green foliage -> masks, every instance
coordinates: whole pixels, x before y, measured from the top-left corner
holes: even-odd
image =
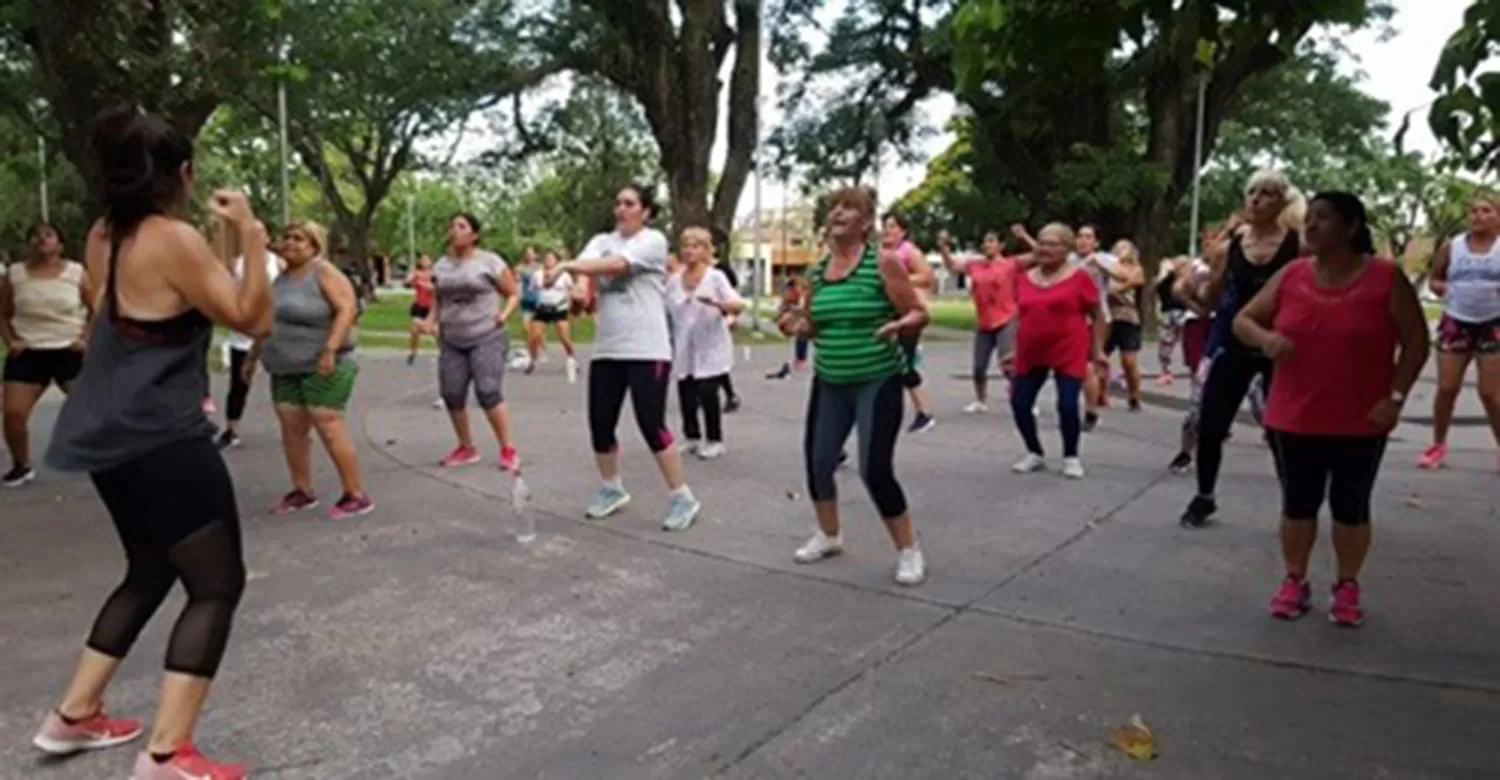
[[[1500,0],[1474,0],[1466,10],[1462,26],[1451,35],[1436,64],[1429,86],[1441,95],[1429,109],[1429,124],[1435,136],[1447,144],[1471,171],[1493,171],[1500,167],[1500,72],[1481,72],[1500,44]]]

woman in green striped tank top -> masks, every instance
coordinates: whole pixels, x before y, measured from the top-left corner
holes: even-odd
[[[818,532],[794,554],[798,563],[812,563],[839,554],[843,547],[834,475],[850,431],[858,428],[860,472],[899,553],[895,578],[902,585],[916,585],[925,579],[925,561],[916,543],[906,499],[893,471],[894,447],[902,426],[905,356],[896,337],[918,335],[928,322],[928,313],[895,251],[881,251],[869,241],[876,208],[868,191],[850,187],[830,194],[828,218],[829,253],[812,270],[809,306],[784,313],[779,323],[786,336],[811,338],[815,346],[814,377],[806,421],[804,452],[810,493],[817,518]]]

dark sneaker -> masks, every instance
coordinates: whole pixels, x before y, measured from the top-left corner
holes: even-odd
[[[779,380],[787,378],[792,372],[791,364],[783,363],[777,371],[766,374],[767,379]]]
[[[1097,428],[1100,418],[1098,414],[1093,412],[1086,412],[1081,428],[1082,432],[1092,432]]]
[[[316,497],[300,490],[295,489],[281,498],[271,511],[275,515],[284,515],[315,508],[320,503]]]
[[[930,414],[923,412],[919,412],[915,417],[908,429],[908,433],[914,434],[930,431],[936,424],[936,419]]]
[[[1208,525],[1212,516],[1217,511],[1216,501],[1212,497],[1195,496],[1190,502],[1187,508],[1181,517],[1180,522],[1183,527],[1196,528],[1201,528]]]
[[[242,443],[242,439],[236,432],[226,429],[217,437],[216,444],[219,450],[224,450],[239,447]]]
[[[0,480],[0,484],[7,488],[19,488],[35,480],[35,472],[31,467],[27,466],[16,465],[6,473]]]
[[[724,413],[729,414],[734,413],[740,410],[742,406],[741,399],[737,396],[728,398],[724,408]]]
[[[1192,468],[1193,462],[1193,456],[1187,452],[1181,452],[1169,463],[1169,471],[1176,475],[1181,475],[1185,474]]]
[[[339,520],[369,514],[375,507],[374,502],[366,495],[345,494],[329,512],[330,519]]]
[[[1133,413],[1138,413],[1142,411],[1142,402],[1138,399],[1130,399],[1128,402],[1128,410]]]

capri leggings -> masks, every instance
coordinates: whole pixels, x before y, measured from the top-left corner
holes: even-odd
[[[1369,523],[1371,514],[1371,496],[1387,441],[1384,436],[1334,436],[1298,434],[1273,431],[1270,438],[1273,453],[1277,461],[1282,490],[1282,514],[1292,521],[1315,522],[1326,498],[1334,523],[1355,527]]]
[[[1271,380],[1272,366],[1270,361],[1262,356],[1245,352],[1242,348],[1228,347],[1214,357],[1203,387],[1199,415],[1199,432],[1197,466],[1198,493],[1203,496],[1213,496],[1222,461],[1223,444],[1239,409],[1249,393],[1256,376],[1262,377],[1263,388],[1268,392]]]
[[[653,453],[660,453],[672,445],[674,439],[666,424],[666,406],[671,379],[671,361],[596,359],[591,362],[588,383],[588,419],[594,452],[601,455],[618,449],[616,431],[627,393],[630,397],[635,418],[646,443]]]
[[[126,554],[127,568],[124,580],[106,600],[87,639],[87,647],[112,658],[123,658],[177,581],[182,581],[187,599],[169,639],[165,665],[168,671],[210,679],[216,674],[228,641],[234,611],[242,595],[246,577],[234,487],[220,453],[206,436],[165,445],[125,465],[91,475],[98,493],[110,513]]]
[[[919,336],[908,336],[904,335],[899,337],[899,342],[905,355],[907,370],[902,376],[903,385],[909,389],[915,389],[922,386],[923,382],[922,376],[918,369],[920,340]]]
[[[230,422],[239,422],[242,418],[247,403],[250,386],[244,377],[244,366],[249,354],[247,350],[242,350],[230,348],[230,384],[226,401],[226,419]]]
[[[503,382],[506,370],[509,341],[508,334],[502,330],[497,330],[469,347],[459,347],[440,339],[440,353],[438,362],[440,395],[446,408],[451,411],[462,409],[466,403],[470,385],[474,388],[475,399],[481,408],[487,411],[503,403]]]
[[[837,497],[835,473],[842,459],[843,448],[851,430],[858,429],[859,465],[861,476],[882,518],[892,520],[907,514],[907,501],[894,473],[894,454],[903,415],[903,378],[899,375],[863,383],[846,385],[832,384],[814,378],[805,426],[804,451],[810,495],[815,502],[835,501]]]
[[[974,333],[972,351],[972,377],[975,382],[984,382],[987,378],[991,359],[997,358],[1003,374],[1010,376],[1013,358],[1017,320],[1013,319],[1009,322],[993,330],[977,329]]]

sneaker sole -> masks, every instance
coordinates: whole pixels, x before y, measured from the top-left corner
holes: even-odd
[[[59,756],[68,756],[88,751],[112,748],[129,743],[137,739],[144,733],[144,729],[136,731],[132,734],[123,736],[91,740],[84,742],[56,740],[39,734],[31,741],[34,747],[50,755]]]
[[[894,579],[896,583],[904,587],[915,587],[925,582],[926,578],[926,573],[924,572],[921,576],[913,580],[906,580],[898,576]]]
[[[1272,611],[1270,614],[1272,618],[1285,622],[1295,622],[1306,616],[1310,610],[1309,608],[1304,608],[1299,612],[1282,612]]]
[[[285,516],[315,509],[320,506],[320,502],[316,500],[308,504],[292,508],[274,508],[270,511],[273,516]]]
[[[1339,619],[1331,613],[1328,615],[1330,623],[1338,627],[1343,628],[1354,629],[1362,627],[1365,619],[1362,617],[1355,621],[1345,621]]]
[[[605,519],[620,511],[629,504],[631,500],[629,495],[613,503],[598,513],[591,509],[586,510],[585,515],[588,519],[597,520]]]
[[[455,468],[468,466],[477,464],[482,462],[483,458],[477,456],[472,459],[467,459],[460,461],[440,462],[440,467],[445,468]]]
[[[21,488],[34,481],[35,477],[34,475],[29,475],[18,480],[6,481],[3,484],[5,488],[12,489]]]
[[[794,555],[794,561],[799,564],[804,565],[808,565],[825,561],[842,555],[843,550],[840,548],[824,552],[821,556],[810,558]]]
[[[355,512],[347,512],[335,509],[329,513],[329,519],[334,520],[348,519],[348,518],[364,516],[370,514],[376,508],[373,503],[367,507]]]
[[[701,503],[690,514],[685,524],[675,527],[666,522],[663,523],[662,528],[663,532],[680,532],[688,530],[693,526],[701,513],[702,509]]]

